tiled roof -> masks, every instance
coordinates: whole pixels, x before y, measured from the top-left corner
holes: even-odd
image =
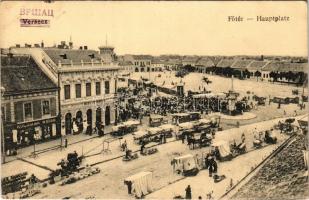
[[[179,59],[169,59],[167,62],[167,64],[180,64],[183,62]]]
[[[272,62],[268,64],[261,70],[264,71],[270,71],[287,72],[289,71],[294,72],[308,72],[308,63],[299,63],[277,62]]]
[[[132,55],[133,59],[136,60],[152,60],[153,57],[150,55]]]
[[[211,60],[207,58],[203,58],[199,60],[198,60],[196,64],[197,65],[199,66],[210,67],[214,66],[213,62]]]
[[[235,61],[236,60],[230,59],[222,59],[217,65],[217,67],[231,67],[232,65]]]
[[[254,61],[246,67],[248,68],[246,69],[251,70],[261,70],[262,67],[267,64],[267,61]]]
[[[271,71],[286,72],[290,71],[295,72],[307,72],[308,70],[308,63],[297,63],[279,62],[272,62],[268,64],[261,70],[264,71]]]
[[[231,67],[235,69],[246,69],[248,65],[253,61],[251,60],[237,60]]]
[[[119,61],[119,66],[127,66],[132,65],[134,64],[130,61]]]
[[[94,57],[93,60],[100,61],[100,56],[97,51],[91,50],[81,50],[63,49],[44,49],[44,50],[49,57],[53,60],[55,64],[58,64],[60,60],[61,63],[71,63],[71,59],[73,63],[81,63],[81,60],[86,63],[87,62],[91,62],[92,56]],[[60,55],[66,55],[67,59],[65,59]]]
[[[158,60],[154,60],[153,59],[152,64],[164,64],[165,62],[166,61]]]
[[[56,89],[57,87],[39,68],[36,64],[34,60],[29,56],[14,56],[13,58],[9,58],[5,56],[1,56],[1,65],[2,63],[1,72],[1,84],[5,89],[5,93],[15,93],[32,92],[47,89]]]
[[[182,61],[182,62],[186,62],[195,63],[200,59],[197,57],[185,57]]]

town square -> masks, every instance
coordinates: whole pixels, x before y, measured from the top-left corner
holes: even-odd
[[[309,195],[308,182],[308,61],[306,48],[276,48],[270,54],[267,42],[261,42],[265,52],[246,46],[225,47],[232,40],[243,41],[242,37],[226,38],[219,34],[210,34],[209,46],[203,43],[204,38],[193,38],[183,33],[208,34],[208,28],[195,26],[195,22],[207,17],[202,8],[220,10],[223,2],[217,6],[206,2],[189,5],[194,12],[189,21],[183,18],[187,2],[174,3],[182,12],[170,6],[172,2],[108,3],[97,3],[98,14],[88,14],[92,20],[93,15],[104,21],[109,12],[123,11],[123,16],[110,20],[126,24],[143,25],[162,30],[162,35],[149,33],[152,39],[134,36],[136,30],[130,26],[120,29],[126,32],[119,33],[117,26],[109,29],[113,34],[99,28],[94,40],[79,32],[86,30],[73,27],[68,38],[64,33],[59,41],[56,30],[54,36],[33,38],[29,36],[21,39],[6,36],[6,47],[1,48],[1,181],[2,199],[240,199],[305,199]],[[58,2],[45,8],[30,8],[5,5],[0,9],[19,10],[23,17],[34,16],[38,18],[28,20],[59,20],[83,7],[75,5],[57,18]],[[176,46],[169,34],[183,26],[189,27],[173,37],[183,40],[184,45]],[[41,34],[34,26],[24,34],[36,33]],[[148,26],[141,16],[148,18],[154,25]],[[225,42],[210,45],[211,40],[219,39]],[[139,12],[132,7],[139,4],[144,10]],[[131,40],[133,45],[126,46],[126,42],[120,38]],[[173,22],[166,28],[162,19]],[[295,39],[293,44],[298,47],[305,47]],[[172,12],[177,13],[170,19],[164,18]],[[281,45],[285,41],[276,39],[275,44]],[[232,32],[236,27],[225,24]],[[234,3],[224,8],[229,12]],[[304,8],[300,1],[296,7]],[[295,31],[295,36],[304,36]],[[154,14],[144,16],[142,12]],[[270,28],[262,26],[264,32]],[[48,13],[40,14],[42,9]],[[17,30],[24,27],[21,23]],[[167,38],[172,41],[165,44]],[[67,29],[56,29],[61,32]],[[258,40],[257,36],[249,35]]]

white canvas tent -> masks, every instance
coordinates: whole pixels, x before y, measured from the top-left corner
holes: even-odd
[[[160,125],[162,126],[158,127],[164,130],[168,130],[175,131],[176,129],[174,125],[170,124],[163,124],[165,125]]]
[[[182,129],[186,130],[194,128],[194,123],[190,122],[187,122],[179,124],[179,128]]]
[[[190,154],[187,154],[187,155],[176,157],[172,160],[172,163],[174,171],[178,171],[182,172],[192,170],[197,168],[197,164],[196,160],[194,156]]]
[[[135,120],[131,120],[129,121],[123,122],[123,125],[128,126],[137,126],[141,123],[139,121]]]
[[[221,141],[214,142],[212,145],[213,147],[217,147],[221,156],[221,158],[225,158],[230,156],[231,155],[229,143],[226,141],[221,140]]]
[[[150,135],[156,135],[162,132],[164,130],[162,128],[158,127],[151,127],[153,128],[148,128],[147,130]]]
[[[203,124],[210,124],[212,121],[208,119],[204,118],[202,119],[200,119],[199,122]]]
[[[134,139],[140,139],[144,137],[148,134],[147,131],[140,130],[133,133],[134,137],[133,135]]]
[[[144,195],[148,194],[148,193],[152,192],[153,188],[152,181],[153,173],[151,172],[141,172],[126,178],[124,181],[128,186],[129,187],[131,187],[131,194],[135,195],[135,197],[140,198]],[[132,186],[129,186],[130,185]]]

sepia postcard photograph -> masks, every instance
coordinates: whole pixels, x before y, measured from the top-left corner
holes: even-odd
[[[59,1],[48,0],[44,1],[0,1],[1,135],[1,199],[136,199],[257,200],[297,200],[309,198],[308,166],[308,36],[307,1]]]

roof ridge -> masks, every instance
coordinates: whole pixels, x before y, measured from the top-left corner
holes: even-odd
[[[254,61],[255,63],[255,60],[251,60],[251,62],[246,66],[246,70],[247,69],[251,66]]]
[[[273,62],[271,61],[266,61],[266,62],[261,68],[262,71],[264,68],[267,68],[265,67],[271,63]]]

